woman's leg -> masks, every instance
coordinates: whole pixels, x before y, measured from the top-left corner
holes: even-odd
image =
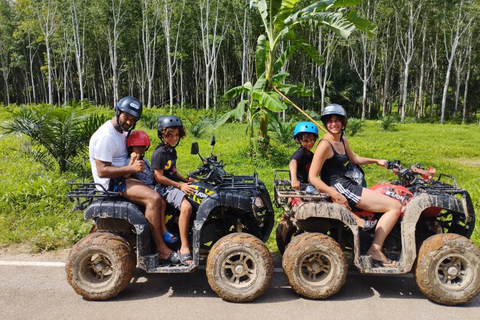
[[[371,246],[367,252],[374,260],[387,260],[386,256],[383,254],[382,249],[385,239],[393,228],[400,215],[402,206],[399,202],[389,197],[369,189],[364,188],[360,200],[355,207],[372,212],[385,212],[378,221],[376,228],[375,235]],[[388,266],[390,265],[386,264],[384,265]]]

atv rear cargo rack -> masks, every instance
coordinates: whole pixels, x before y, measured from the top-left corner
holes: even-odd
[[[310,186],[314,187],[310,184],[301,184],[301,190],[294,189],[291,187],[291,183],[289,179],[285,179],[284,177],[289,175],[289,170],[274,170],[274,202],[277,207],[281,207],[287,203],[289,198],[299,198],[305,201],[326,200],[331,199],[329,195],[325,193],[312,193],[304,191],[305,187]]]
[[[102,199],[112,199],[120,197],[117,192],[107,191],[104,186],[98,183],[91,181],[90,182],[80,181],[79,182],[80,178],[76,178],[67,182],[70,186],[70,190],[67,194],[67,196],[70,200],[72,202],[76,201],[77,205],[74,207],[73,211],[78,210],[83,210],[95,200]]]

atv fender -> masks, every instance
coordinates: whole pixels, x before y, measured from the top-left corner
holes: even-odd
[[[99,200],[99,201],[94,202],[87,207],[84,213],[85,219],[93,219],[112,218],[126,220],[134,227],[136,232],[137,252],[137,256],[139,263],[142,257],[150,254],[151,243],[149,225],[144,215],[136,205],[130,202],[126,201]]]
[[[297,206],[292,208],[295,219],[295,224],[299,230],[314,232],[319,232],[311,221],[306,220],[310,218],[318,218],[332,220],[339,220],[349,228],[353,234],[354,244],[354,262],[360,270],[360,244],[359,229],[353,216],[353,213],[340,204],[322,201],[302,202]],[[319,219],[321,224],[327,221]]]
[[[466,227],[463,236],[470,238],[471,234],[473,231],[475,223],[475,217],[472,203],[468,193],[464,193],[462,200],[448,194],[431,194],[423,193],[417,196],[416,196],[406,205],[405,210],[401,224],[402,249],[403,263],[404,269],[407,271],[411,269],[416,257],[415,228],[421,214],[426,209],[432,207],[442,208],[465,215]]]
[[[218,192],[205,199],[199,207],[196,218],[196,221],[202,225],[214,208],[221,205],[240,209],[241,211],[250,212],[252,211],[252,202],[251,197],[252,195],[242,194],[237,191],[221,191],[223,192]]]

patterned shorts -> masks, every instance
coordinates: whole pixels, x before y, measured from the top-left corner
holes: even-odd
[[[124,191],[125,193],[126,185],[125,178],[123,177],[119,177],[117,178],[111,178],[110,181],[108,191],[113,191],[118,193],[118,194],[123,196]]]
[[[336,183],[332,186],[340,193],[345,196],[348,202],[349,206],[353,209],[360,200],[361,194],[362,196],[363,187],[358,185],[354,184],[348,180]]]

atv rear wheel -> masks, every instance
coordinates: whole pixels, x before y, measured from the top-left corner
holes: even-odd
[[[67,280],[74,290],[78,294],[89,300],[105,300],[116,296],[126,288],[132,278],[135,271],[135,257],[129,245],[124,239],[117,235],[110,233],[95,232],[88,235],[78,242],[72,249],[69,254],[65,268],[67,276]]]
[[[296,230],[296,228],[290,220],[286,220],[282,219],[279,223],[276,229],[276,240],[277,248],[282,255],[285,251],[286,246],[291,242],[292,237]]]
[[[223,237],[215,243],[210,252],[207,259],[206,270],[208,281],[211,287],[222,299],[234,302],[247,302],[255,299],[263,294],[267,289],[271,281],[273,274],[273,260],[269,251],[261,240],[252,235],[244,233],[234,233]]]
[[[283,258],[282,265],[287,278],[291,286],[297,294],[313,299],[324,299],[333,295],[339,291],[345,282],[347,273],[347,262],[339,245],[330,237],[326,235],[317,233],[305,233],[295,237],[285,251]]]
[[[457,305],[466,303],[476,296],[480,293],[480,250],[473,242],[462,236],[457,234],[437,234],[424,241],[419,252],[414,275],[417,283],[420,289],[428,298],[437,303],[445,305]]]

